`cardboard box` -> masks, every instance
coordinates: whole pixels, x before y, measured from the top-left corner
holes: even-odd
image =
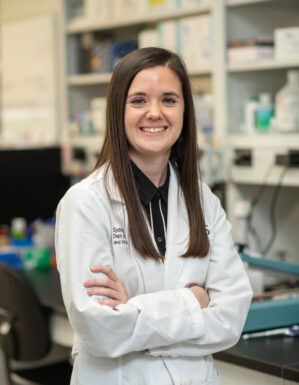
[[[299,27],[293,27],[291,28],[286,28],[276,29],[274,32],[275,54],[275,59],[292,59],[299,58]]]

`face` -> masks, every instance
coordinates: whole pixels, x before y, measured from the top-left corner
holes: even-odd
[[[135,77],[128,92],[125,109],[125,125],[126,135],[130,145],[129,154],[130,158],[137,161],[139,159],[143,160],[155,157],[169,156],[171,148],[181,134],[183,124],[184,106],[184,102],[181,84],[179,79],[175,72],[165,66],[157,66],[140,71]]]

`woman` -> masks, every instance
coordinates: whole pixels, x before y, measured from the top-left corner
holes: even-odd
[[[120,61],[112,76],[107,97],[107,125],[105,141],[94,172],[84,180],[70,188],[60,203],[57,212],[56,241],[57,259],[66,309],[75,334],[73,384],[135,384],[160,385],[183,384],[220,384],[219,375],[214,368],[211,354],[230,347],[238,341],[246,318],[252,294],[242,263],[234,248],[229,224],[218,200],[198,178],[195,117],[191,90],[185,68],[176,54],[159,48],[146,48],[132,52]]]

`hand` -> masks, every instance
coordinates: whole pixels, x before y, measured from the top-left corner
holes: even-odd
[[[95,273],[101,273],[105,274],[108,278],[98,278],[90,279],[84,282],[84,286],[87,288],[91,288],[87,292],[89,296],[97,295],[104,296],[108,297],[108,299],[99,300],[98,302],[103,305],[114,307],[120,304],[125,304],[129,299],[125,288],[122,281],[118,277],[114,272],[111,267],[101,265],[91,266],[91,271]]]
[[[208,305],[210,301],[210,299],[206,290],[201,287],[197,285],[189,287],[188,286],[190,285],[186,286],[192,291],[195,296],[200,304],[201,306],[201,308],[206,308]]]

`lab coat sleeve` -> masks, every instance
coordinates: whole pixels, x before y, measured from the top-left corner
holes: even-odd
[[[127,304],[122,304],[114,308],[98,304],[98,297],[89,297],[83,283],[87,279],[94,277],[90,270],[91,265],[101,264],[113,267],[113,260],[111,250],[111,226],[110,213],[105,202],[88,190],[73,186],[59,204],[57,211],[56,234],[56,247],[57,265],[60,273],[63,297],[70,322],[78,339],[79,345],[83,345],[92,355],[106,357],[117,357],[133,351],[141,351],[199,337],[203,332],[203,319],[197,300],[189,289],[183,288],[139,295],[129,300]]]
[[[211,241],[211,245],[209,265],[205,284],[205,288],[209,294],[210,300],[209,306],[201,310],[204,321],[204,333],[198,338],[193,339],[184,342],[149,350],[148,354],[152,356],[203,356],[227,349],[234,345],[239,339],[246,320],[252,297],[252,290],[240,257],[237,253],[234,246],[231,233],[231,225],[227,220],[218,198],[208,190],[205,198],[208,199],[208,206],[213,208],[213,227],[214,236]]]

